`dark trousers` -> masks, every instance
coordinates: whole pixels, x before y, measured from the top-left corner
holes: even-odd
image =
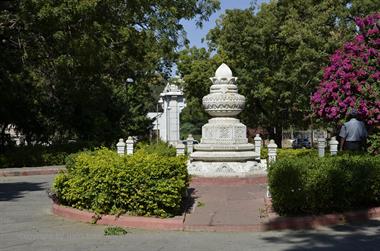
[[[346,141],[344,145],[344,150],[355,151],[361,151],[363,150],[362,143],[361,141]]]

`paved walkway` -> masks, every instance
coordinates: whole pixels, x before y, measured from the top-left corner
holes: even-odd
[[[61,251],[88,250],[129,250],[133,251],[146,250],[179,250],[183,251],[198,250],[303,250],[379,250],[380,244],[380,220],[371,220],[361,224],[337,226],[315,230],[299,231],[281,231],[250,233],[221,233],[199,232],[180,232],[129,230],[126,236],[103,236],[105,226],[82,223],[66,220],[51,214],[51,202],[47,195],[46,189],[48,189],[54,176],[50,175],[39,175],[41,176],[0,177],[0,250],[8,251],[27,250],[57,250]],[[195,210],[213,224],[221,224],[222,217],[228,219],[232,212],[227,210],[226,203],[235,205],[230,209],[240,210],[241,205],[251,206],[245,199],[259,199],[265,190],[264,185],[253,189],[244,188],[245,193],[235,197],[237,188],[232,185],[226,186],[217,191],[213,191],[211,187],[197,185],[196,190],[198,204]],[[193,217],[187,220],[191,223],[196,224],[200,218]],[[216,198],[222,194],[228,194],[220,201]],[[260,216],[260,209],[259,213],[249,212],[253,215]],[[217,210],[212,210],[213,206],[217,206]]]

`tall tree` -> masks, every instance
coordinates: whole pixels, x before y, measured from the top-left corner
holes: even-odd
[[[17,30],[18,55],[9,56],[2,54],[10,59],[22,60],[22,70],[29,80],[30,87],[36,93],[32,103],[37,108],[32,117],[44,128],[43,133],[30,126],[28,120],[10,121],[4,123],[15,123],[18,128],[35,139],[45,140],[75,138],[89,140],[108,141],[127,134],[143,134],[149,122],[145,117],[151,96],[147,85],[160,71],[164,75],[169,73],[171,64],[176,57],[176,48],[186,42],[184,30],[179,21],[183,19],[197,18],[201,24],[219,5],[219,1],[209,0],[175,0],[161,1],[133,0],[129,1],[119,0],[96,0],[88,1],[66,0],[57,1],[53,0],[19,0],[14,2],[14,26]],[[7,20],[6,13],[1,12],[1,17]],[[0,85],[5,86],[5,81],[2,77]]]
[[[310,96],[321,77],[321,69],[328,61],[329,55],[341,46],[343,42],[352,38],[356,32],[353,20],[355,16],[367,14],[380,9],[379,1],[339,0],[325,0],[321,1],[309,0],[279,0],[262,4],[257,12],[252,8],[245,10],[231,10],[226,12],[219,21],[216,28],[210,31],[208,38],[210,44],[231,68],[239,79],[239,88],[247,99],[247,105],[242,117],[249,126],[255,126],[260,125],[268,128],[272,135],[279,141],[281,134],[281,129],[292,125],[304,127],[310,123],[309,116],[311,109],[309,103]]]

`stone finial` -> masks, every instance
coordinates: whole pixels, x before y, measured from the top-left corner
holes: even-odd
[[[218,68],[215,73],[215,77],[222,78],[229,78],[233,77],[231,69],[224,63],[222,63]]]
[[[125,148],[126,144],[125,144],[123,139],[121,138],[120,138],[118,143],[116,145],[117,149],[117,153],[120,155],[124,155],[125,151]]]
[[[338,146],[339,142],[336,139],[336,137],[332,137],[329,143],[330,147],[330,154],[333,155],[337,155],[338,150]]]

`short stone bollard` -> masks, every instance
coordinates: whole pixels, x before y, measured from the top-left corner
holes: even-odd
[[[329,143],[330,147],[330,152],[331,156],[336,155],[337,155],[338,150],[338,146],[339,142],[336,139],[336,137],[332,137]]]
[[[319,157],[324,157],[325,155],[326,139],[324,138],[318,138],[318,153]]]
[[[124,155],[125,153],[125,148],[126,144],[125,144],[123,139],[121,138],[120,138],[118,143],[116,145],[117,149],[117,153],[120,155]]]
[[[187,153],[190,154],[193,152],[194,147],[193,145],[194,139],[192,135],[193,134],[189,134],[186,140],[187,142]]]
[[[268,145],[268,165],[269,165],[274,162],[276,161],[277,153],[277,145],[274,140],[270,140],[269,144]]]
[[[178,142],[176,146],[176,154],[177,156],[182,155],[186,154],[185,153],[185,146],[182,142]]]
[[[132,137],[130,136],[129,136],[126,142],[127,155],[132,155],[134,150],[134,141]]]
[[[255,152],[259,155],[258,158],[259,161],[260,159],[261,149],[262,139],[259,134],[256,134],[256,135],[254,139]]]

